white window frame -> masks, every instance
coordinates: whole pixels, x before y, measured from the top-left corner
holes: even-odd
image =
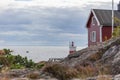
[[[92,31],[90,35],[90,41],[92,42],[96,42],[96,31]]]

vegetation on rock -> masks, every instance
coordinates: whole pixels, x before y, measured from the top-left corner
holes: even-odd
[[[118,25],[118,26],[114,28],[113,35],[113,37],[119,37],[120,35],[120,18],[119,20],[116,16],[114,19],[115,24]]]
[[[14,52],[9,49],[3,49],[5,53],[4,55],[0,55],[0,63],[1,67],[5,67],[6,66],[10,68],[11,69],[17,69],[30,68],[40,69],[41,68],[45,65],[43,64],[38,64],[34,62],[30,59],[29,61],[27,58],[28,57],[23,57],[19,55],[12,55],[11,51],[12,52]]]
[[[45,66],[43,70],[45,72],[49,73],[54,77],[58,78],[60,80],[69,80],[73,78],[78,76],[78,71],[76,69],[72,68],[69,67],[61,64],[49,64]]]
[[[101,45],[96,45],[95,47],[91,48],[86,48],[82,50],[76,52],[76,53],[68,55],[65,59],[60,62],[54,63],[47,63],[43,61],[39,63],[35,63],[31,60],[28,60],[27,57],[23,57],[19,55],[12,55],[10,52],[10,50],[5,52],[8,53],[4,55],[0,55],[0,65],[7,66],[12,69],[30,68],[35,69],[40,69],[42,70],[42,74],[47,74],[49,76],[54,77],[60,80],[69,80],[75,78],[85,78],[97,76],[102,75],[116,75],[120,73],[120,39],[118,36],[117,38],[113,38],[109,40],[108,40]],[[40,77],[41,75],[37,73],[31,73],[26,76],[32,79],[36,79]],[[99,80],[104,79],[100,77],[97,79]]]

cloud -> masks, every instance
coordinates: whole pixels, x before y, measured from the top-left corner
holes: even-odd
[[[69,33],[61,33],[58,35],[68,37],[82,37],[83,38],[84,37],[85,39],[87,34],[81,34]]]
[[[17,1],[33,1],[31,0],[14,0]]]
[[[8,44],[20,44],[29,45],[27,44],[34,45],[43,45],[43,42],[44,44],[45,45],[65,45],[63,44],[69,41],[68,39],[63,39],[65,38],[64,35],[60,35],[62,36],[58,35],[62,33],[67,33],[78,34],[79,32],[82,33],[84,32],[85,34],[85,30],[86,30],[84,26],[85,21],[81,21],[81,19],[84,19],[83,15],[84,15],[79,8],[49,8],[33,7],[35,8],[21,9],[8,9],[3,11],[5,12],[0,13],[0,33],[0,38],[6,41],[9,41]],[[81,32],[79,31],[82,30]],[[46,41],[44,42],[42,41]]]
[[[83,8],[92,3],[92,5],[98,6],[102,4],[100,3],[110,3],[110,5],[112,1],[104,0],[49,0],[51,1],[47,0],[1,0],[1,1],[0,5],[1,3],[0,8],[1,9],[16,8],[22,8],[37,7],[45,7],[50,8],[48,7],[53,7],[62,8],[60,7],[64,8],[69,7],[69,8],[74,7],[78,8],[79,7],[81,9],[85,9]],[[120,0],[114,0],[115,2],[116,5],[119,1]]]
[[[26,32],[28,31],[8,31],[6,32],[0,32],[0,35],[7,36],[28,36],[26,37],[30,36],[28,37],[32,36],[36,36],[37,34]],[[39,34],[39,36],[40,36],[40,35]]]
[[[4,40],[0,40],[0,44],[2,44],[6,42]]]
[[[31,1],[21,0],[18,1],[14,0],[4,0],[7,2],[2,1],[4,9],[1,10],[0,11],[0,40],[6,41],[6,44],[21,45],[68,45],[69,40],[70,41],[74,41],[79,45],[83,45],[87,44],[87,30],[85,27],[89,13],[92,7],[93,8],[103,8],[110,9],[111,7],[110,2],[104,0],[96,2],[96,0],[52,0],[51,1],[45,0],[29,0]],[[0,10],[1,9],[1,4],[0,6]]]

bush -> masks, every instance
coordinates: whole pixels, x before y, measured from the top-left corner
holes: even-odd
[[[28,78],[33,79],[39,79],[40,77],[41,76],[37,73],[31,73],[27,75]]]
[[[7,66],[9,66],[9,63],[5,56],[0,55],[0,65]]]
[[[69,68],[68,66],[64,66],[60,64],[48,64],[50,65],[46,65],[43,70],[45,70],[43,71],[51,74],[55,77],[61,80],[69,80],[75,77],[77,77],[78,73],[76,70],[77,69]]]
[[[25,67],[19,64],[12,64],[10,67],[10,69],[23,69]]]
[[[35,64],[31,59],[25,63],[25,67],[28,68],[34,68],[35,66]]]
[[[119,37],[120,35],[120,19],[119,19],[116,17],[114,17],[115,24],[119,25],[118,26],[114,28],[114,30],[112,36],[115,37]]]
[[[7,66],[11,68],[11,69],[15,69],[28,68],[33,68],[37,65],[31,60],[28,60],[27,57],[23,57],[19,55],[15,55],[17,56],[11,54],[7,54],[5,55],[1,55],[0,58],[0,65]]]
[[[8,55],[12,53],[10,52],[14,52],[12,50],[8,49],[3,49],[3,50],[7,56]]]
[[[40,69],[44,67],[47,63],[46,61],[41,61],[38,63],[36,63],[36,69]]]
[[[110,74],[111,71],[111,67],[109,66],[101,66],[99,69],[99,75],[105,75]]]
[[[87,66],[82,66],[79,65],[75,66],[75,67],[79,73],[79,77],[83,78],[92,77],[96,75],[97,71],[95,67],[89,65]]]
[[[37,64],[36,67],[37,69],[41,69],[45,64]]]

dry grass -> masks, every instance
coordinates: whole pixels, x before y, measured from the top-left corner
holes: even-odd
[[[96,68],[93,67],[89,65],[84,67],[82,66],[77,66],[75,67],[79,73],[79,77],[84,78],[91,77],[95,75],[97,71]]]
[[[50,65],[46,65],[43,70],[45,70],[43,71],[51,74],[52,74],[52,75],[60,80],[69,80],[75,77],[77,77],[78,73],[78,71],[76,69],[68,67],[69,66],[64,66],[60,64],[48,64]]]
[[[0,79],[1,80],[10,80],[10,78],[3,77],[1,78]]]
[[[105,67],[99,70],[99,74],[102,75],[110,74],[110,72],[109,68]]]
[[[97,80],[112,80],[112,77],[104,75],[99,75],[97,78]]]
[[[9,67],[3,67],[1,70],[2,77],[1,75],[0,80],[10,80],[10,76],[8,75],[7,74],[8,70],[9,72]]]
[[[27,78],[32,79],[39,79],[40,77],[39,73],[36,73],[34,72],[29,74],[28,73]]]
[[[92,77],[100,75],[109,75],[110,73],[111,68],[110,65],[104,65],[104,67],[101,63],[94,65],[90,62],[84,61],[86,62],[84,62],[80,64],[76,64],[76,66],[74,67],[79,73],[79,77],[82,78]]]

